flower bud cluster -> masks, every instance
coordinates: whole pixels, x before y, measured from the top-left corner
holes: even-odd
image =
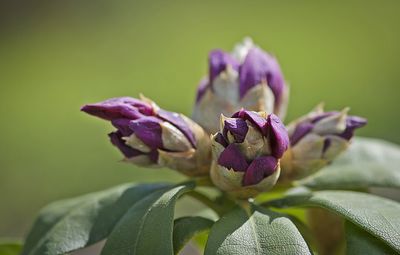
[[[321,105],[308,114],[292,122],[286,128],[281,121],[286,112],[288,97],[288,89],[277,60],[254,44],[250,39],[245,39],[243,43],[237,45],[231,54],[218,49],[209,53],[209,74],[199,85],[193,116],[194,121],[181,114],[163,110],[152,101],[143,97],[137,99],[128,97],[116,98],[93,104],[85,105],[82,111],[111,122],[116,130],[109,135],[112,144],[118,148],[125,157],[125,161],[141,166],[156,167],[168,167],[179,171],[189,176],[210,176],[215,186],[235,197],[244,199],[255,196],[261,192],[271,189],[278,181],[284,183],[310,175],[328,164],[349,146],[355,130],[365,125],[366,119],[348,115],[348,110],[325,112]]]

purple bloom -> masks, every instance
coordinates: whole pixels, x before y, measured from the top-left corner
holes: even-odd
[[[231,118],[222,118],[221,121],[222,126],[220,131],[213,138],[215,148],[221,148],[215,151],[214,158],[218,165],[215,171],[227,171],[232,170],[235,172],[242,172],[243,174],[241,185],[246,186],[256,185],[265,179],[273,175],[275,179],[278,175],[274,175],[278,168],[278,164],[279,160],[288,147],[289,141],[286,129],[277,116],[273,114],[267,115],[264,113],[258,113],[241,109],[239,112],[234,113]]]

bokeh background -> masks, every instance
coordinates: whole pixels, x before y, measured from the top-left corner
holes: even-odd
[[[400,54],[400,1],[392,1],[163,1],[78,0],[60,1],[0,1],[0,7],[0,236],[21,237],[27,231],[39,209],[50,201],[101,189],[123,182],[140,181],[178,180],[183,178],[172,171],[146,170],[120,163],[121,155],[109,144],[106,134],[113,129],[104,122],[85,115],[79,111],[80,105],[118,96],[137,96],[141,92],[158,102],[162,107],[190,115],[197,83],[206,71],[207,52],[218,47],[229,50],[245,36],[252,36],[255,42],[278,57],[286,78],[291,83],[291,99],[287,121],[304,113],[323,100],[329,110],[350,106],[352,113],[369,118],[369,124],[357,134],[377,137],[400,143],[400,116],[399,112],[400,86],[399,60]]]

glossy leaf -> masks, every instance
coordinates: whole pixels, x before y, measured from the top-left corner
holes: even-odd
[[[301,193],[278,200],[272,201],[264,204],[270,206],[282,207],[295,206],[315,206],[327,209],[345,218],[349,221],[381,240],[396,251],[400,253],[400,204],[394,201],[384,198],[364,193],[349,191],[317,191],[312,193],[306,192]]]
[[[379,240],[375,238],[371,235],[353,224],[346,221],[345,227],[346,239],[346,255],[363,255],[367,254],[382,255],[386,255],[395,254],[395,252],[386,245]]]
[[[356,136],[347,151],[329,166],[324,168],[315,174],[299,181],[296,183],[315,189],[357,189],[371,187],[385,187],[400,188],[400,146],[382,140],[367,138],[357,138]]]
[[[14,242],[0,242],[0,255],[19,255],[22,249],[22,244]]]
[[[174,254],[178,254],[179,252],[190,239],[197,234],[198,234],[211,228],[214,223],[212,220],[201,217],[184,217],[177,219],[174,223],[173,234],[173,238]]]
[[[113,255],[122,254],[126,255],[133,254],[142,255],[153,254],[173,254],[173,229],[174,211],[176,202],[181,195],[193,189],[195,184],[186,184],[158,191],[153,193],[131,207],[127,212],[120,220],[110,235],[101,254],[104,255]]]
[[[144,197],[166,186],[163,184],[146,184],[140,185],[126,184],[107,190],[90,194],[80,197],[56,202],[43,209],[28,236],[23,251],[22,255],[63,254],[93,244],[107,237],[117,222],[131,206]]]
[[[224,216],[220,220],[215,223],[210,232],[208,241],[205,250],[205,255],[230,255],[235,254],[239,255],[246,254],[246,255],[259,254],[281,255],[288,254],[311,254],[305,241],[293,223],[286,217],[280,214],[255,206],[251,206],[251,208],[239,208],[235,209]]]

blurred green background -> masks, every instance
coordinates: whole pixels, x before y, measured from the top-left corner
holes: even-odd
[[[80,105],[118,96],[137,96],[141,92],[158,102],[162,107],[190,115],[197,83],[206,71],[207,52],[217,46],[229,50],[245,36],[252,36],[255,42],[278,57],[286,78],[291,83],[291,97],[288,120],[307,112],[318,102],[325,101],[328,110],[351,106],[352,113],[369,118],[369,125],[360,131],[361,135],[378,137],[400,143],[400,116],[399,112],[400,86],[399,60],[400,54],[400,1],[394,1],[161,1],[89,1],[83,0],[43,1],[1,1],[0,14],[0,236],[22,237],[41,207],[53,200],[105,188],[121,182],[140,181],[175,180],[183,178],[171,171],[145,170],[118,162],[122,156],[109,144],[106,134],[113,129],[104,122],[85,115],[79,111]]]

